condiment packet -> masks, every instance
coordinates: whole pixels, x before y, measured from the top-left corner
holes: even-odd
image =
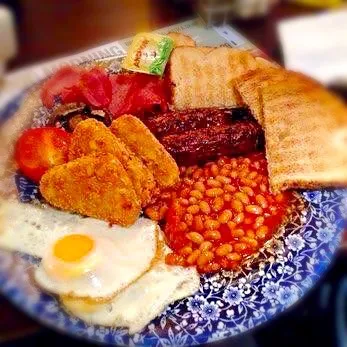
[[[123,61],[122,66],[123,68],[128,70],[161,76],[164,72],[167,62],[174,47],[174,42],[170,37],[153,33],[140,33],[135,36],[128,50],[128,54]]]

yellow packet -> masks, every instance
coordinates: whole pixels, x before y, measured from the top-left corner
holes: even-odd
[[[334,7],[342,4],[342,0],[294,0],[293,2],[307,6],[325,7],[327,8],[332,7]]]
[[[122,66],[123,68],[128,70],[150,74],[159,75],[161,76],[164,73],[165,67],[170,56],[171,52],[174,47],[174,42],[170,37],[153,33],[139,33],[134,38],[128,50],[127,55],[123,61]]]

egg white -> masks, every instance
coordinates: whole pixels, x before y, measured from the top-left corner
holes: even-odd
[[[0,247],[5,249],[18,251],[41,258],[46,250],[49,243],[56,237],[66,235],[71,232],[72,227],[77,225],[83,218],[80,216],[53,209],[52,207],[31,204],[27,203],[21,203],[15,200],[1,201],[0,206]]]
[[[98,254],[99,260],[96,268],[92,271],[86,273],[81,276],[68,280],[57,279],[49,274],[41,264],[35,272],[35,278],[40,287],[55,294],[68,295],[81,297],[98,298],[112,297],[139,277],[149,269],[157,248],[157,224],[148,219],[142,218],[137,220],[135,224],[127,228],[116,226],[109,226],[106,222],[92,218],[85,218],[56,210],[49,207],[43,207],[11,201],[1,205],[0,213],[1,224],[0,239],[0,247],[19,251],[42,258],[60,237],[70,234],[86,234],[97,240],[103,240],[103,245]]]
[[[98,303],[76,298],[62,297],[61,301],[66,310],[81,319],[90,324],[95,324],[107,326],[126,327],[129,329],[129,333],[133,334],[140,331],[153,319],[157,316],[171,303],[182,298],[194,294],[199,288],[200,278],[195,268],[185,268],[177,266],[169,266],[165,264],[164,257],[152,267],[150,271],[146,272],[142,277],[125,289],[110,301]]]

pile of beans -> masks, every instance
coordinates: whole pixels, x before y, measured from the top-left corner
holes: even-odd
[[[223,157],[215,162],[210,162],[201,167],[195,166],[187,167],[181,167],[181,183],[173,189],[163,192],[157,201],[146,209],[146,214],[151,218],[158,221],[164,221],[164,232],[173,253],[167,255],[166,264],[187,266],[196,265],[199,272],[215,272],[223,268],[230,270],[234,269],[240,265],[243,258],[257,252],[278,228],[289,211],[293,195],[287,192],[274,195],[269,190],[266,160],[262,154],[254,154],[248,157],[229,158]]]

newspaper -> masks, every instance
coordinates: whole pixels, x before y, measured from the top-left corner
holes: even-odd
[[[62,65],[71,64],[79,64],[88,61],[98,59],[110,59],[125,56],[127,49],[133,38],[127,38],[122,40],[116,41],[72,55],[63,57],[49,61],[40,63],[14,71],[5,75],[4,82],[1,86],[0,93],[0,109],[4,107],[9,101],[25,89],[43,79],[50,74],[56,69]],[[249,50],[259,55],[261,53],[255,46],[229,25],[207,28],[203,21],[197,18],[156,30],[156,32],[164,34],[172,31],[185,33],[189,35],[196,41],[198,45],[217,46],[224,45]]]

